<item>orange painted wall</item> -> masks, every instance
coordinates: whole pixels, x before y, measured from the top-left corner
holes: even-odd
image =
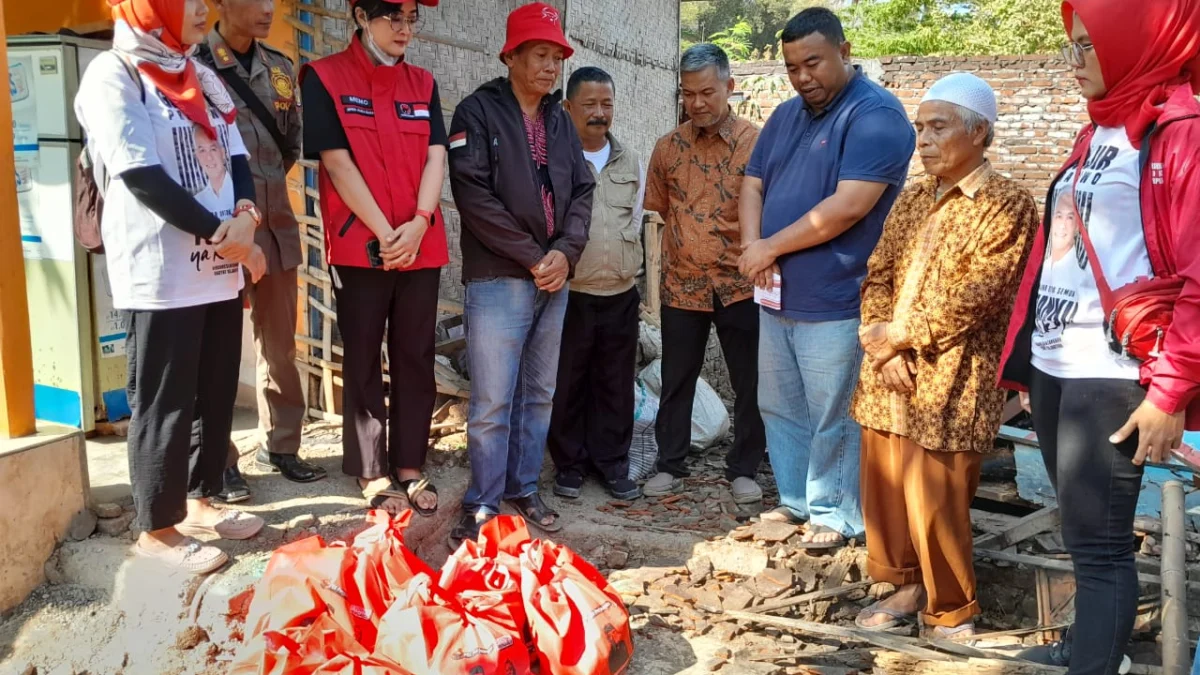
[[[52,33],[64,27],[75,27],[111,20],[107,0],[0,0],[3,6],[6,34],[13,35],[34,32]],[[282,17],[287,11],[288,0],[276,0],[276,20],[267,42],[294,57],[294,32]],[[209,13],[215,23],[216,15],[215,10]]]

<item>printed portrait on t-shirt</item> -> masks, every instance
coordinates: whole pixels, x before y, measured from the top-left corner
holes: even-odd
[[[193,134],[196,151],[196,158],[208,181],[208,185],[215,194],[220,194],[229,173],[228,168],[229,163],[227,154],[217,139],[211,138],[204,129],[197,125],[193,129]]]
[[[1052,215],[1050,235],[1050,260],[1055,264],[1062,262],[1069,254],[1076,261],[1082,259],[1078,252],[1081,242],[1079,235],[1079,221],[1071,197],[1073,193],[1067,190],[1062,190],[1057,197]]]

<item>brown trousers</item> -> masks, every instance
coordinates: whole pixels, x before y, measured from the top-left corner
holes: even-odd
[[[927,594],[927,604],[922,616],[927,625],[953,627],[969,621],[980,612],[976,597],[970,506],[979,483],[983,456],[975,452],[943,452],[926,450],[903,436],[863,428],[860,482],[868,552],[868,572],[873,580],[898,585],[923,584]]]
[[[246,283],[246,293],[250,301],[256,359],[257,406],[260,432],[265,436],[267,450],[272,453],[296,455],[299,451],[306,408],[300,377],[295,362],[296,352],[295,339],[297,315],[298,274],[296,268],[264,275],[257,284]],[[237,464],[237,450],[231,441],[227,466]]]

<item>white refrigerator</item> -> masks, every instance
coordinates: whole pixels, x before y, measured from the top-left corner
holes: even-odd
[[[113,311],[102,258],[88,255],[73,239],[74,166],[83,146],[82,132],[72,108],[80,77],[94,57],[110,46],[104,42],[54,35],[29,35],[8,37],[9,85],[13,106],[16,177],[31,326],[35,388],[35,409],[38,419],[91,431],[97,419],[118,419],[129,414],[124,389],[124,325],[120,313]]]

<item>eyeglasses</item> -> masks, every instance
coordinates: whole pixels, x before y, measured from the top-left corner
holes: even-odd
[[[1086,64],[1086,53],[1094,50],[1094,44],[1088,44],[1085,45],[1078,42],[1072,41],[1062,48],[1061,53],[1062,58],[1071,66],[1077,68],[1083,68]]]
[[[391,29],[395,32],[399,32],[406,27],[414,34],[419,33],[423,25],[423,19],[419,14],[408,16],[397,13],[391,15],[380,17],[389,21]]]

